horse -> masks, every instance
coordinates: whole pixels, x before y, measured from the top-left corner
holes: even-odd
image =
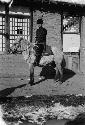
[[[16,41],[12,46],[10,50],[10,52],[14,54],[18,53],[18,49],[21,48],[21,52],[25,61],[29,64],[30,76],[30,84],[32,85],[34,82],[34,67],[36,66],[35,61],[36,63],[36,48],[38,47],[35,43],[31,43],[28,41],[22,38],[17,40]],[[41,58],[38,66],[42,66],[42,67],[47,65],[51,65],[51,64],[54,60],[56,67],[55,65],[56,69],[56,73],[54,79],[56,81],[58,80],[62,82],[63,76],[63,69],[65,66],[65,61],[63,52],[57,48],[58,47],[46,45],[47,50],[48,48],[47,52],[46,51],[42,53],[42,57]],[[60,75],[59,74],[59,79],[57,79],[57,77],[58,71]],[[48,52],[49,51],[50,49],[50,52]]]

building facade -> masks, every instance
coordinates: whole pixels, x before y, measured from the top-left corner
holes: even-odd
[[[43,28],[44,26],[47,30],[47,37],[46,42],[47,44],[52,46],[56,46],[62,50],[66,55],[67,68],[71,69],[75,71],[77,69],[78,72],[81,68],[81,72],[83,71],[84,73],[84,68],[83,68],[85,64],[84,63],[84,53],[82,48],[84,48],[84,24],[84,7],[82,7],[79,5],[64,3],[58,2],[57,4],[47,1],[41,1],[34,0],[34,2],[28,0],[27,3],[14,0],[14,2],[10,8],[9,9],[9,24],[10,28],[9,33],[9,39],[10,47],[11,45],[17,37],[22,35],[25,39],[27,39],[31,42],[35,42],[35,38],[37,26],[37,22],[36,24],[38,18],[43,18],[44,23],[43,24]],[[4,31],[5,33],[5,25],[6,21],[5,12],[5,6],[4,4],[2,8],[1,6],[0,26],[1,28],[0,39],[0,51],[2,51],[6,50],[6,41]],[[82,55],[83,52],[83,57]],[[82,47],[81,45],[82,43]],[[74,60],[74,64],[73,62]]]

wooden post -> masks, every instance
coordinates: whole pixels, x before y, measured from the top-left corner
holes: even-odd
[[[30,42],[32,42],[33,38],[32,40],[33,34],[33,10],[34,9],[30,8],[31,15],[30,22]]]
[[[33,32],[33,8],[31,6],[30,11],[31,15],[30,22],[30,41],[32,44]],[[34,83],[34,66],[35,65],[31,64],[30,69],[30,85],[33,85]]]
[[[61,45],[60,48],[62,52],[63,50],[63,11],[61,11]]]
[[[81,34],[80,47],[80,73],[81,71],[84,75],[85,73],[85,16],[82,16],[81,19]]]
[[[5,51],[7,54],[10,47],[10,40],[9,39],[10,29],[9,16],[9,5],[7,4],[5,4]]]

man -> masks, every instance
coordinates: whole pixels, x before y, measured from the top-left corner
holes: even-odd
[[[37,44],[36,53],[36,65],[38,65],[41,58],[43,52],[46,48],[46,40],[47,30],[46,29],[42,27],[43,21],[42,19],[39,19],[38,18],[37,23],[39,27],[36,32],[36,46]]]

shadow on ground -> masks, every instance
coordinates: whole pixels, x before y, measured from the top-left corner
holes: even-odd
[[[60,75],[57,68],[55,71],[55,69],[56,65],[54,61],[50,62],[52,63],[45,65],[44,67],[40,66],[42,67],[42,71],[40,72],[40,76],[43,76],[45,78],[40,80],[40,81],[33,83],[33,85],[38,84],[41,82],[42,82],[48,79],[55,79],[55,76],[57,72],[57,79],[59,79],[59,75]],[[62,82],[64,82],[75,75],[76,73],[69,69],[64,68],[63,73],[63,78]],[[65,59],[64,61],[63,59],[62,67],[65,67],[66,65]],[[57,71],[56,72],[56,70],[57,70]]]
[[[24,87],[26,84],[23,85],[22,85],[15,87],[7,88],[3,90],[0,91],[0,97],[5,97],[9,95],[13,92],[15,91],[15,89]]]
[[[46,80],[47,79],[54,79],[56,72],[56,70],[51,66],[47,66],[49,65],[43,67],[41,72],[40,75],[40,76],[44,76]],[[75,75],[76,73],[69,69],[64,68],[63,75],[63,82],[64,82]],[[58,78],[59,77],[59,73],[57,73]]]
[[[51,65],[47,65],[43,67],[41,72],[40,75],[41,76],[43,76],[47,79],[53,79],[56,73],[56,71]]]
[[[39,84],[39,83],[44,81],[48,79],[54,79],[55,78],[56,70],[51,66],[47,66],[49,65],[43,67],[41,73],[40,71],[40,76],[41,76],[45,77],[37,82],[33,83],[33,85]],[[72,78],[76,73],[69,69],[64,68],[63,74],[63,78],[62,82],[64,82],[70,78]],[[59,73],[57,73],[57,79],[59,77]]]
[[[76,76],[76,73],[69,69],[67,69],[65,68],[63,72],[64,76],[63,74],[63,82],[64,82],[70,78],[72,78],[75,74]]]
[[[37,82],[33,83],[33,85],[39,84],[40,83],[48,79],[54,79],[56,71],[55,70],[52,66],[44,66],[42,69],[41,74],[40,72],[40,76],[44,76],[45,77]],[[15,89],[24,87],[26,84],[23,84],[25,85],[21,85],[16,87],[7,88],[3,90],[0,91],[0,97],[5,97],[9,95],[15,91]],[[68,69],[64,69],[64,71],[63,82],[64,82],[68,79],[74,76],[76,74],[74,72]]]

